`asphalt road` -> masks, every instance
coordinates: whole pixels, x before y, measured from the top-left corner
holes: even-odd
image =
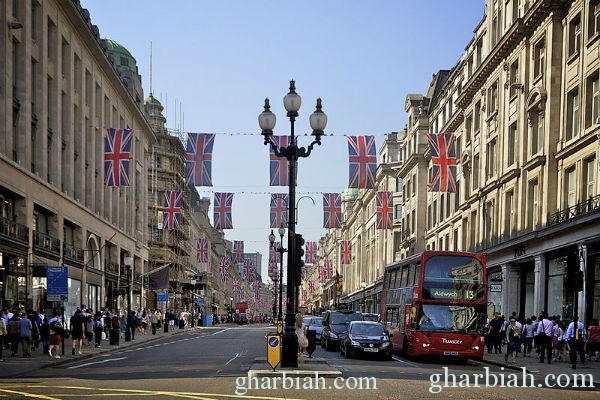
[[[593,389],[577,390],[531,388],[469,387],[443,387],[444,379],[440,374],[440,381],[434,385],[431,381],[446,368],[461,381],[461,376],[471,376],[485,372],[482,366],[434,360],[423,362],[395,357],[392,361],[352,359],[348,360],[341,358],[339,352],[327,352],[318,346],[315,356],[324,358],[343,372],[343,379],[337,383],[331,379],[307,382],[304,378],[288,382],[288,390],[282,389],[282,382],[262,380],[254,383],[260,387],[248,390],[247,372],[256,357],[265,357],[265,335],[272,327],[250,325],[214,331],[195,331],[154,341],[143,345],[61,365],[39,369],[20,378],[0,380],[0,398],[85,399],[160,399],[174,398],[215,399],[240,397],[268,399],[273,398],[340,399],[424,399],[428,398],[503,399],[541,398],[548,399],[599,399],[599,393]],[[489,367],[492,374],[504,373],[499,367]]]

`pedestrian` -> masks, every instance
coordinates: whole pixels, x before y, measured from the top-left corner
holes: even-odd
[[[533,323],[531,319],[532,318],[528,318],[523,326],[522,336],[523,346],[523,351],[524,357],[529,357],[532,351],[532,347],[534,332]]]
[[[94,338],[94,323],[92,311],[90,308],[88,311],[87,309],[85,315],[84,313],[85,327],[85,335],[87,342],[88,347],[90,347],[92,342]]]
[[[48,352],[50,358],[60,359],[60,356],[58,354],[61,343],[61,337],[64,331],[63,323],[58,310],[54,310],[52,318],[48,322],[50,341]],[[52,354],[52,350],[56,347],[56,354],[54,357]]]
[[[552,354],[552,333],[553,325],[552,321],[548,319],[548,314],[544,310],[540,315],[540,319],[538,324],[536,340],[536,344],[539,340],[540,352],[540,363],[544,363],[545,356],[546,356],[548,364],[551,364]]]
[[[562,361],[562,355],[564,354],[566,341],[566,327],[563,321],[558,320],[557,340],[556,345],[555,352],[555,356],[557,361]]]
[[[36,310],[30,309],[27,313],[27,318],[31,321],[32,325],[31,336],[32,343],[31,344],[31,351],[35,351],[39,345],[40,339],[40,334],[38,320],[38,314]]]
[[[110,326],[111,327],[110,332],[110,339],[109,341],[111,345],[119,345],[119,338],[121,327],[121,323],[118,315],[114,314],[111,321]],[[122,324],[125,325],[127,324]]]
[[[151,323],[152,335],[156,335],[157,328],[159,319],[158,320],[158,315],[156,310],[151,314],[150,319]]]
[[[49,347],[50,341],[50,332],[48,324],[48,319],[44,318],[39,326],[40,332],[40,341],[42,345],[43,350],[43,354],[48,354]]]
[[[579,321],[577,316],[574,316],[573,322],[569,323],[565,337],[569,344],[570,351],[569,352],[570,361],[572,365],[572,369],[576,369],[577,355],[579,354],[582,364],[585,363],[584,343],[586,338],[586,334],[585,327],[583,323]]]
[[[591,324],[588,328],[588,338],[586,351],[587,351],[589,362],[595,355],[595,361],[600,361],[600,325],[598,319],[593,319]]]
[[[72,355],[75,355],[77,349],[77,354],[82,354],[82,350],[83,338],[85,330],[85,321],[82,315],[81,309],[77,308],[74,315],[71,317],[70,322],[72,342]]]
[[[304,323],[302,314],[298,313],[295,318],[295,331],[297,338],[298,342],[299,354],[298,353],[299,360],[299,364],[302,365],[304,364],[304,353],[308,345],[308,341],[306,337],[306,327]]]
[[[3,360],[3,355],[2,355],[4,348],[4,340],[8,333],[4,318],[0,318],[0,362],[4,361]]]
[[[21,344],[23,357],[31,357],[32,333],[33,326],[30,320],[24,312],[19,322],[19,340]]]
[[[101,347],[101,344],[102,334],[104,330],[104,319],[102,314],[98,310],[94,316],[93,323],[93,331],[95,338],[95,347]]]
[[[495,312],[494,318],[490,321],[488,330],[488,334],[490,341],[491,346],[488,346],[488,352],[491,353],[491,347],[493,347],[495,354],[501,353],[502,339],[501,333],[502,327],[502,322],[500,319],[500,314]]]
[[[507,352],[505,356],[505,361],[508,361],[509,355],[512,355],[512,363],[516,363],[516,354],[520,346],[520,333],[519,329],[516,325],[516,320],[514,316],[510,316],[509,324],[506,329]]]
[[[9,322],[8,329],[8,334],[10,342],[11,348],[11,357],[16,357],[18,351],[18,347],[20,334],[20,320],[19,316],[17,312],[15,312]]]
[[[148,324],[148,316],[146,310],[144,309],[141,316],[141,333],[145,335],[146,331]]]

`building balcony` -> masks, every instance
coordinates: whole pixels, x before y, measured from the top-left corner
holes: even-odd
[[[105,273],[107,274],[111,274],[115,276],[118,276],[119,272],[119,267],[118,263],[110,262],[106,262],[105,265]]]
[[[29,228],[26,226],[2,217],[0,217],[0,237],[23,245],[28,246],[29,240]]]
[[[579,203],[550,215],[548,221],[548,227],[560,224],[568,221],[572,219],[583,215],[592,213],[600,211],[600,195],[592,197],[585,201]]]
[[[53,237],[42,233],[34,230],[34,243],[33,241],[34,251],[43,253],[54,258],[60,258],[61,243],[59,239]]]
[[[83,249],[77,247],[71,244],[63,243],[63,257],[65,260],[72,261],[78,264],[83,264],[84,260],[84,253]]]

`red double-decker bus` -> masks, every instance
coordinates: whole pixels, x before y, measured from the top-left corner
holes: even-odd
[[[455,356],[482,359],[484,350],[484,331],[486,320],[487,290],[486,255],[473,253],[437,251],[426,251],[386,266],[384,276],[381,307],[382,317],[391,336],[394,351],[411,356],[431,355],[440,356]]]

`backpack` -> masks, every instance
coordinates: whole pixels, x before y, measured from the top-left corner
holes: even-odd
[[[102,325],[102,321],[100,319],[96,319],[95,321],[94,319],[93,328],[96,330],[101,330],[103,326]]]
[[[49,325],[50,330],[54,331],[56,333],[61,333],[64,329],[64,328],[61,321],[59,320],[55,320],[57,321],[52,321]]]

